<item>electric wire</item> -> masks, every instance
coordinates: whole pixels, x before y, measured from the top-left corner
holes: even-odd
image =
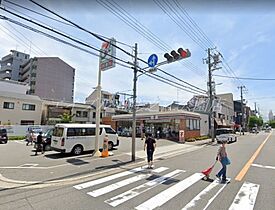
[[[27,40],[36,48],[42,53],[42,54],[47,55],[47,53],[41,49],[41,48],[36,45],[28,38],[22,33],[14,27],[8,22],[7,23],[9,26],[10,27],[15,31],[18,33]]]
[[[155,45],[162,50],[163,50],[167,51],[171,49],[169,46],[162,41],[154,34],[147,28],[139,22],[131,15],[126,12],[128,11],[126,11],[116,3],[113,0],[114,4],[107,0],[106,0],[104,4],[102,1],[96,1],[100,4],[129,26],[146,38],[149,41]],[[191,70],[193,67],[193,71],[194,70],[194,66],[190,66],[190,63],[189,66]],[[197,74],[201,76],[201,72]],[[142,29],[145,28],[146,28],[146,30]],[[158,42],[156,41],[154,40],[158,40]]]
[[[3,28],[0,28],[0,30],[7,34],[8,36],[6,37],[9,37],[13,39],[17,42],[20,43],[28,49],[30,47],[23,39],[13,32],[6,27],[2,25],[0,26]],[[41,55],[38,51],[34,50],[33,50],[36,55]],[[6,30],[1,29],[4,28]]]
[[[88,33],[98,39],[105,42],[107,42],[109,41],[105,39],[101,36],[84,28],[68,19],[47,8],[40,4],[32,0],[28,0],[31,2],[42,8],[47,11],[64,20],[67,22],[68,22],[77,28]],[[126,54],[132,57],[134,57],[134,55],[133,55],[122,48],[121,48],[116,45],[112,43],[109,44],[113,45],[116,48],[120,50]]]
[[[8,10],[0,7],[0,9],[13,15],[28,22],[30,22],[40,27],[55,33],[68,39],[84,46],[94,50],[98,52],[103,53],[123,63],[130,64],[130,63],[114,56],[102,51],[102,50],[96,48],[91,46],[90,45],[73,38],[68,35],[62,33],[58,31],[43,25],[32,20],[26,18],[22,16]]]
[[[70,46],[85,52],[92,55],[99,57],[100,57],[100,55],[78,46],[69,42],[63,40],[52,35],[51,35],[39,30],[27,25],[12,19],[4,16],[2,15],[0,15],[0,19],[1,19],[5,20],[22,27],[28,29],[32,31],[43,35],[47,37],[62,43]],[[117,64],[124,67],[132,69],[131,68],[131,67],[118,62],[115,63]]]
[[[231,78],[242,80],[254,80],[258,81],[256,80],[261,81],[275,81],[275,78],[257,78],[243,77],[236,77],[221,75],[214,74],[213,76],[219,77],[233,79]]]

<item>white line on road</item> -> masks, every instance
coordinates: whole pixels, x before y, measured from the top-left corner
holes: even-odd
[[[128,171],[126,171],[116,174],[110,176],[104,177],[100,179],[95,180],[88,182],[77,185],[74,186],[74,188],[79,190],[82,189],[83,189],[97,185],[108,181],[114,180],[114,179],[129,175],[135,173],[140,172],[145,170],[145,168],[139,167]]]
[[[202,191],[187,204],[186,206],[182,208],[182,210],[186,210],[190,208],[192,208],[196,206],[196,202],[197,202],[202,199],[202,196],[206,195],[208,193],[213,189],[219,185],[220,185],[220,181],[221,180],[217,179],[215,180],[210,184]]]
[[[136,207],[137,210],[151,210],[161,206],[162,205],[174,197],[194,184],[203,178],[205,175],[201,173],[195,173],[187,178],[169,188],[164,191],[163,191],[150,199]]]
[[[247,182],[244,182],[241,188],[235,198],[229,209],[230,210],[253,210],[260,185]]]
[[[228,178],[226,182],[220,190],[209,200],[207,204],[204,208],[203,210],[206,210],[208,207],[214,200],[221,192],[227,185],[230,181],[232,179]]]
[[[129,178],[112,184],[94,191],[86,193],[94,197],[98,197],[99,196],[110,192],[127,185],[138,181],[149,177],[153,175],[154,174],[151,173],[147,174],[141,174],[134,177]],[[167,167],[161,167],[159,168],[154,170],[151,172],[158,173],[162,172],[168,169]]]
[[[176,176],[185,171],[176,169],[178,170],[176,170],[165,175],[157,178],[146,183],[136,187],[121,194],[109,199],[103,202],[107,203],[112,206],[115,207],[137,196],[144,192],[145,192],[160,184],[161,184],[170,179]]]
[[[252,166],[257,167],[271,169],[275,169],[275,167],[273,166],[266,166],[258,164],[252,164]]]

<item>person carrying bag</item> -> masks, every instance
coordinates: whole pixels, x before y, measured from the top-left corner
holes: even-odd
[[[219,160],[221,162],[222,166],[221,170],[216,175],[216,177],[224,183],[227,181],[226,179],[227,165],[231,164],[231,162],[227,156],[226,149],[225,144],[226,146],[227,141],[223,141],[222,144],[219,149],[216,157],[216,160]],[[222,176],[222,180],[221,178]]]

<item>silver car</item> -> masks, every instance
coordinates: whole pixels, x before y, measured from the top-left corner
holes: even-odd
[[[236,135],[234,130],[230,128],[219,128],[217,129],[216,130],[216,137],[217,143],[228,142],[226,143],[232,142],[236,142],[237,140],[237,135]]]

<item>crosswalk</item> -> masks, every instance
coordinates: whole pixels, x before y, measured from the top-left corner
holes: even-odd
[[[146,198],[146,192],[151,193],[153,188],[167,186],[167,188],[157,192],[155,195],[150,194],[149,198],[144,201],[141,198],[141,203],[130,208],[131,209],[142,210],[167,209],[163,206],[176,197],[182,195],[190,189],[198,187],[197,183],[203,182],[204,175],[201,173],[187,174],[185,170],[179,169],[172,170],[167,167],[161,167],[150,170],[145,167],[139,167],[133,169],[114,174],[73,186],[77,190],[84,192],[91,200],[102,196],[104,205],[108,205],[110,209],[118,207],[122,209],[129,209],[130,202],[131,200],[135,200],[135,204],[139,195],[145,195]],[[177,206],[178,208],[183,210],[192,209],[205,209],[209,208],[214,200],[218,198],[218,197],[228,185],[231,179],[228,179],[226,183],[220,183],[220,180],[217,179],[210,183],[189,201],[185,203],[181,203],[181,206]],[[254,207],[260,186],[249,182],[244,182],[233,200],[231,205],[225,209],[236,210],[242,209],[252,210]],[[178,180],[175,184],[165,185],[164,183],[168,182],[176,178]],[[123,205],[127,205],[127,207],[123,207]]]

